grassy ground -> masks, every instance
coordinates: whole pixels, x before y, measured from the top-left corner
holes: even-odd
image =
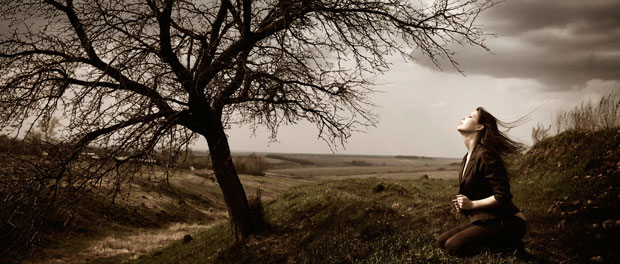
[[[458,191],[457,180],[436,180],[432,179],[404,180],[373,178],[322,181],[294,187],[265,203],[266,219],[270,226],[264,233],[255,235],[243,245],[232,241],[228,224],[224,222],[198,235],[189,243],[177,242],[167,248],[139,258],[132,263],[421,263],[535,263],[542,261],[565,263],[612,262],[620,258],[617,248],[620,248],[620,195],[620,131],[610,130],[594,134],[567,132],[539,143],[525,155],[513,158],[514,163],[511,169],[513,175],[512,188],[516,203],[525,213],[528,218],[527,250],[535,256],[526,259],[509,251],[494,252],[486,250],[480,255],[466,259],[450,257],[435,246],[436,235],[465,220],[451,209],[449,201]]]
[[[81,219],[71,233],[55,238],[49,237],[43,252],[30,262],[105,263],[131,262],[136,263],[429,263],[535,263],[541,260],[560,263],[612,262],[620,257],[620,204],[620,130],[609,130],[593,133],[567,132],[538,143],[527,154],[511,157],[512,189],[516,203],[524,212],[528,219],[527,249],[534,257],[526,259],[509,250],[499,252],[486,250],[478,256],[467,259],[458,259],[447,255],[434,244],[437,235],[466,220],[451,209],[450,200],[458,191],[457,174],[455,160],[399,160],[383,157],[364,158],[357,156],[340,158],[336,163],[332,157],[297,154],[295,160],[312,160],[313,166],[294,167],[292,163],[267,172],[266,176],[239,175],[247,193],[250,197],[260,188],[263,198],[268,226],[264,232],[253,236],[244,245],[233,243],[220,191],[216,183],[210,180],[207,171],[182,171],[170,179],[171,184],[185,199],[185,203],[179,203],[173,192],[152,183],[138,181],[130,195],[116,207],[110,207],[95,199],[83,204],[84,211],[79,213]],[[182,242],[184,234],[191,234],[194,239],[187,243]]]
[[[462,263],[461,259],[450,257],[437,248],[434,243],[436,235],[465,220],[450,208],[450,194],[458,192],[457,180],[396,180],[368,178],[321,182],[295,187],[266,204],[266,218],[271,226],[262,234],[254,236],[244,245],[232,243],[227,224],[223,223],[208,231],[187,244],[177,243],[165,250],[137,259],[136,263],[284,263],[414,263],[427,262]],[[510,252],[486,252],[469,260],[473,263],[486,262],[514,263],[520,260]]]

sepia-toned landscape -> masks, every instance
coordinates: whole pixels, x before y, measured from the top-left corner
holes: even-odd
[[[367,0],[0,0],[0,263],[535,263],[620,263],[620,45],[620,1]],[[467,177],[457,178],[463,166]]]

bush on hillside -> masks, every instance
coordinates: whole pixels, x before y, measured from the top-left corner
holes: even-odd
[[[250,215],[254,233],[259,233],[265,230],[269,226],[265,220],[264,215],[264,209],[262,201],[262,197],[260,189],[256,189],[256,194],[248,199]]]
[[[233,163],[238,174],[247,174],[259,176],[264,176],[268,166],[264,156],[253,154],[246,156],[233,156]]]

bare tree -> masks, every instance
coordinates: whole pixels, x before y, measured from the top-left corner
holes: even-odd
[[[279,126],[306,120],[317,125],[319,136],[333,146],[344,143],[351,133],[376,123],[368,95],[372,90],[372,77],[389,69],[387,56],[397,53],[412,60],[411,49],[415,47],[435,62],[443,57],[458,68],[448,45],[455,44],[477,46],[486,49],[483,43],[485,35],[475,21],[478,15],[493,4],[490,0],[440,0],[425,6],[422,1],[390,0],[253,0],[94,0],[90,1],[56,0],[1,0],[0,20],[8,29],[0,37],[0,123],[4,129],[24,130],[31,120],[46,122],[57,113],[66,124],[58,140],[70,148],[53,174],[45,176],[59,186],[76,185],[85,186],[94,185],[114,170],[109,165],[90,169],[91,176],[68,180],[68,172],[83,150],[89,146],[105,146],[109,152],[101,159],[117,164],[152,155],[159,145],[168,145],[180,150],[196,136],[203,136],[208,143],[215,174],[224,196],[235,237],[241,240],[253,231],[246,196],[233,165],[225,130],[230,124],[241,123],[267,127],[275,138]],[[115,159],[120,153],[128,154],[128,159]]]

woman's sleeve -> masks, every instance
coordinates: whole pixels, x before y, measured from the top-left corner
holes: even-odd
[[[484,152],[482,156],[482,166],[481,170],[484,174],[484,178],[490,185],[493,191],[495,199],[500,203],[505,203],[510,202],[513,196],[510,191],[510,186],[506,170],[504,166],[501,161],[496,158],[489,152]]]

